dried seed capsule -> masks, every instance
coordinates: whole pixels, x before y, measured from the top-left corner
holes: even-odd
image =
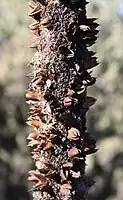
[[[48,151],[52,149],[54,146],[51,142],[48,142],[43,149],[44,151]]]
[[[31,121],[27,121],[27,123],[30,127],[31,126],[38,128],[41,126],[41,121],[38,117],[37,119],[32,119]]]
[[[73,167],[73,163],[72,162],[68,162],[63,164],[63,168],[72,168]]]
[[[73,178],[79,178],[81,176],[80,171],[76,172],[72,170],[70,170],[70,172]]]
[[[32,100],[36,100],[37,102],[38,98],[38,93],[36,92],[30,91],[26,93],[26,98]]]
[[[27,140],[35,140],[39,134],[38,132],[32,132],[32,134],[31,132],[27,138]]]
[[[41,23],[38,22],[34,22],[33,24],[29,25],[30,30],[34,30],[39,28],[39,24]]]
[[[32,17],[38,14],[40,14],[40,13],[42,9],[40,4],[37,4],[33,9],[28,15]]]
[[[40,142],[36,140],[33,140],[29,142],[27,146],[32,147],[36,146],[40,144]]]
[[[90,30],[89,31],[91,30],[89,26],[83,25],[81,25],[79,26],[80,30],[86,31]]]
[[[63,194],[66,194],[67,191],[65,190],[71,190],[72,188],[72,186],[68,183],[64,183],[66,184],[62,184],[60,188],[60,192]]]
[[[63,101],[65,107],[68,107],[72,105],[72,99],[69,97],[65,97],[64,99],[64,103]]]
[[[68,134],[67,138],[70,140],[78,140],[80,136],[80,134],[79,130],[73,127],[72,128],[68,130]]]
[[[72,158],[73,157],[79,154],[79,150],[75,147],[72,147],[68,152],[68,157]]]

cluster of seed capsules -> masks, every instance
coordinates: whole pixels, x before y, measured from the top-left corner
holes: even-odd
[[[29,16],[34,19],[34,23],[29,26],[30,29],[33,34],[32,42],[30,47],[37,50],[29,64],[33,68],[33,72],[27,75],[31,79],[28,90],[26,94],[26,102],[30,105],[29,112],[29,116],[27,120],[27,124],[32,127],[32,131],[27,138],[36,169],[29,171],[29,181],[33,182],[33,198],[36,200],[83,200],[87,198],[88,190],[91,184],[86,180],[85,173],[85,167],[86,155],[88,155],[96,152],[96,142],[92,135],[87,132],[86,123],[86,113],[93,104],[95,103],[96,99],[87,95],[87,87],[93,85],[97,79],[91,76],[92,68],[98,65],[94,52],[88,50],[88,47],[94,44],[97,38],[96,35],[98,31],[97,29],[98,25],[95,18],[86,18],[86,8],[87,2],[84,0],[32,0],[28,2],[31,9]]]

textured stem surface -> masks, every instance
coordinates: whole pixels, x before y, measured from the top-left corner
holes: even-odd
[[[29,2],[29,6],[31,7],[31,12],[28,14],[36,21],[28,27],[34,35],[30,47],[37,50],[29,64],[33,68],[33,72],[28,75],[31,80],[29,85],[29,89],[26,94],[27,102],[30,106],[29,116],[26,123],[34,128],[27,138],[29,142],[28,145],[32,151],[32,157],[36,166],[36,170],[29,171],[29,180],[34,183],[32,188],[34,200],[83,200],[87,199],[88,188],[92,185],[86,180],[85,173],[85,165],[86,155],[96,152],[96,140],[87,132],[86,125],[86,113],[90,107],[95,103],[96,99],[87,95],[87,87],[93,85],[97,79],[91,76],[91,69],[98,64],[93,52],[88,50],[87,48],[95,43],[97,37],[95,36],[99,31],[95,29],[99,26],[94,19],[87,18],[85,9],[87,2],[84,0],[34,0]]]

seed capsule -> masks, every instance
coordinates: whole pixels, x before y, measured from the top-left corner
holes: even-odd
[[[70,172],[73,178],[79,178],[81,174],[80,175],[80,171],[76,172],[72,170],[70,170]]]
[[[32,134],[31,132],[27,138],[27,140],[35,140],[39,134],[38,132],[32,132]]]
[[[29,126],[33,126],[34,127],[39,128],[41,124],[41,121],[38,117],[37,119],[33,119],[29,121],[27,121],[27,123]]]
[[[66,194],[67,190],[71,190],[72,188],[72,186],[68,183],[66,183],[62,185],[61,184],[60,191],[62,194]]]
[[[28,92],[27,92],[25,96],[27,97],[25,98],[32,100],[36,100],[37,102],[38,98],[38,94],[39,93],[30,91]]]
[[[29,25],[30,30],[34,30],[39,28],[39,24],[41,23],[38,22],[34,22],[33,24]]]
[[[42,9],[40,4],[38,4],[34,7],[33,8],[33,9],[28,15],[32,17],[38,14],[40,14],[40,13]],[[30,5],[31,5],[31,4],[30,3]],[[32,4],[32,6],[33,6],[33,5]]]
[[[31,140],[27,146],[34,148],[32,147],[36,146],[40,144],[40,142],[36,140],[32,140],[32,142]]]
[[[65,97],[64,99],[64,103],[63,101],[65,107],[68,107],[72,105],[72,99],[69,97]]]
[[[68,157],[72,158],[73,157],[77,155],[78,153],[79,155],[79,151],[76,147],[72,147],[68,152]]]
[[[90,31],[91,30],[89,26],[83,25],[81,25],[79,26],[80,30],[84,31],[88,31],[89,30]]]
[[[47,151],[52,149],[54,146],[51,142],[48,142],[43,149],[43,150]]]
[[[70,140],[78,140],[80,136],[80,133],[78,129],[72,127],[69,131],[68,129],[68,134],[67,138]]]
[[[68,162],[63,164],[63,168],[72,168],[73,167],[73,163],[72,162]]]

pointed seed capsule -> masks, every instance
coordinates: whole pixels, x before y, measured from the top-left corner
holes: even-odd
[[[38,93],[36,92],[30,91],[28,92],[27,92],[25,96],[27,97],[25,98],[32,100],[36,100],[37,102],[38,98]]]
[[[73,157],[79,154],[79,150],[75,147],[72,147],[68,152],[68,157],[72,158]]]
[[[54,146],[51,142],[48,142],[43,149],[43,150],[47,151],[52,149]]]
[[[80,30],[86,31],[90,30],[89,31],[91,30],[89,26],[85,25],[81,25],[79,26]]]
[[[40,14],[40,13],[42,9],[40,4],[37,4],[30,13],[27,14],[32,17],[38,14]]]
[[[78,140],[80,136],[80,133],[78,129],[72,127],[72,128],[68,130],[68,134],[67,138],[70,140]]]

